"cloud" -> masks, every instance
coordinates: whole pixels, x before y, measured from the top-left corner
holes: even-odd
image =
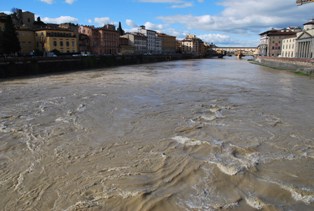
[[[190,2],[183,2],[180,4],[175,4],[170,7],[172,8],[184,8],[191,7],[194,5]]]
[[[55,1],[53,0],[40,0],[40,1],[48,4],[51,4]]]
[[[164,27],[162,24],[154,24],[150,22],[146,22],[144,25],[146,29],[152,30],[160,32],[163,31]]]
[[[65,3],[69,4],[73,4],[75,0],[65,0]]]
[[[13,13],[10,11],[0,11],[0,13],[4,13],[8,15]]]
[[[261,1],[253,0],[221,0],[216,4],[224,8],[220,14],[204,14],[200,15],[184,14],[180,14],[169,16],[161,16],[156,18],[162,21],[164,26],[179,25],[186,30],[192,32],[197,31],[199,35],[196,35],[207,42],[215,42],[222,45],[239,46],[255,46],[259,43],[259,38],[258,34],[271,28],[282,28],[292,26],[300,26],[311,18],[313,18],[314,4],[310,4],[300,7],[296,6],[295,0],[265,0]],[[206,4],[206,1],[198,0],[199,3]]]
[[[109,17],[96,17],[94,20],[95,23],[99,26],[103,26],[107,24],[109,24],[113,22]]]
[[[149,3],[165,3],[172,4],[171,7],[172,8],[183,8],[192,7],[193,5],[193,3],[189,1],[181,0],[138,0],[138,2]],[[205,0],[198,0],[198,2],[202,2]]]
[[[138,26],[133,20],[129,19],[128,18],[125,22],[127,26],[134,28],[138,27]]]
[[[223,43],[230,42],[231,40],[230,36],[222,34],[205,34],[201,35],[198,35],[199,38],[206,42],[213,43]]]
[[[46,23],[53,23],[57,24],[66,23],[78,23],[78,19],[74,17],[68,16],[62,16],[55,18],[51,18],[47,17],[41,18],[42,21]]]

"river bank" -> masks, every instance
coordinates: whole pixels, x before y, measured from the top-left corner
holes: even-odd
[[[70,56],[66,57],[38,57],[32,58],[28,57],[20,58],[12,58],[0,59],[0,78],[6,78],[24,76],[29,76],[43,74],[64,72],[82,70],[101,68],[107,67],[127,65],[138,64],[152,63],[157,62],[179,60],[192,59],[197,57],[191,55],[176,54],[172,55],[139,55],[117,56],[113,55],[99,56],[86,56],[74,57]]]
[[[269,57],[265,57],[259,56],[250,62],[261,65],[269,67],[276,69],[286,70],[310,76],[314,73],[314,59],[309,59],[293,58],[289,58]]]

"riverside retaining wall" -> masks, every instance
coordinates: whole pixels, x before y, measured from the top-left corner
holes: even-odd
[[[314,59],[309,59],[293,58],[289,58],[269,57],[265,57],[257,56],[253,62],[254,63],[256,63],[265,66],[278,69],[287,70],[298,73],[298,72],[302,73],[306,75],[310,75],[314,74]]]
[[[191,55],[185,55],[177,54],[175,55],[141,55],[119,56],[98,56],[76,57],[54,57],[50,58],[46,57],[28,58],[4,58],[0,59],[0,78],[5,78],[21,76],[29,76],[41,74],[57,73],[71,71],[84,70],[116,66],[148,63],[157,62],[196,58]]]

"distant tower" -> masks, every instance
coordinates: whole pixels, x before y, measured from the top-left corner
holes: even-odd
[[[117,31],[118,31],[120,36],[124,35],[125,33],[126,32],[122,29],[121,22],[119,22],[119,27],[118,25]]]

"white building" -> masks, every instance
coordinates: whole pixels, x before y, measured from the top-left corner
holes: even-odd
[[[161,52],[161,39],[157,37],[157,32],[152,30],[148,30],[144,27],[146,26],[140,26],[139,31],[141,33],[147,37],[147,53],[152,54],[160,54]]]
[[[134,47],[134,53],[139,54],[143,54],[147,52],[147,37],[144,35],[140,33],[127,33],[124,35],[120,37],[122,37],[127,38],[129,41],[129,45]]]
[[[290,38],[284,39],[282,40],[282,44],[281,57],[292,58],[296,57],[295,56],[295,53],[296,37],[292,37],[294,38]]]
[[[303,31],[298,33],[297,35],[296,42],[296,57],[299,58],[314,58],[314,19],[312,19],[312,20],[304,24],[304,29]]]

